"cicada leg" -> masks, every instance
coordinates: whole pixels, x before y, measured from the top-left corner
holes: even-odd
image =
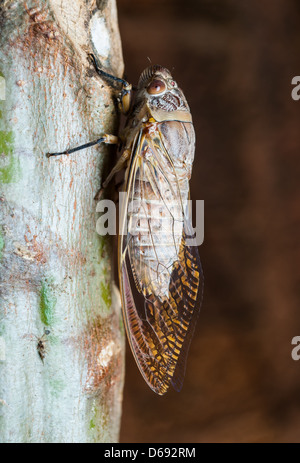
[[[106,179],[103,183],[103,188],[105,188],[117,172],[121,171],[126,165],[130,155],[130,151],[126,149],[124,151],[119,159],[111,171]]]
[[[90,59],[95,68],[96,72],[102,77],[122,84],[122,88],[119,95],[118,100],[119,109],[123,114],[127,114],[130,108],[131,102],[131,97],[132,85],[125,80],[112,75],[102,70],[99,66],[95,56],[93,54],[89,54]],[[48,158],[62,155],[67,155],[83,149],[91,147],[101,143],[110,144],[119,144],[119,138],[116,136],[108,134],[104,134],[103,136],[96,140],[87,143],[61,152],[47,153],[46,155]],[[115,174],[124,168],[129,158],[130,154],[129,150],[125,149],[122,155],[102,185],[95,197],[95,199],[99,199],[103,190],[108,184]]]
[[[100,189],[94,198],[95,200],[99,200],[101,198],[103,191],[107,186],[114,176],[117,173],[126,167],[128,160],[130,156],[130,150],[126,149],[125,149],[122,154],[121,156],[103,183]]]
[[[121,78],[112,75],[102,70],[99,66],[98,62],[96,58],[93,54],[88,54],[94,66],[96,71],[100,76],[110,80],[114,82],[122,83],[122,88],[119,95],[118,99],[118,103],[119,111],[125,115],[127,114],[130,108],[131,103],[132,91],[132,85],[125,80]]]
[[[118,144],[120,139],[116,136],[108,134],[104,134],[103,136],[96,140],[87,143],[83,145],[78,146],[74,148],[69,149],[62,152],[47,153],[46,155],[48,158],[50,157],[62,155],[67,155],[80,150],[88,148],[97,144],[103,143],[108,144]]]

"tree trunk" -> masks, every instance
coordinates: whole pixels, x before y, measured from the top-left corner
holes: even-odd
[[[87,53],[92,52],[97,55],[103,67],[112,73],[120,76],[124,70],[119,36],[115,0],[37,0],[24,2],[5,0],[0,9],[0,301],[0,442],[117,442],[119,433],[124,369],[124,340],[118,293],[112,279],[111,242],[96,233],[96,203],[93,199],[99,187],[104,165],[111,152],[110,147],[95,147],[67,156],[47,159],[46,152],[58,151],[90,141],[105,133],[116,133],[117,119],[111,88],[96,75],[87,59]]]

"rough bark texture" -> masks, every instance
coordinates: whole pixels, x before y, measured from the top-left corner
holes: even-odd
[[[118,296],[112,281],[110,241],[96,234],[96,204],[93,199],[100,184],[104,163],[111,152],[109,148],[95,147],[70,156],[47,159],[44,153],[65,149],[94,139],[103,133],[115,133],[117,123],[112,90],[95,73],[87,60],[87,52],[94,52],[107,70],[118,75],[124,71],[117,21],[115,1],[51,0],[24,1],[4,1],[0,9],[0,73],[1,77],[0,124],[0,370],[0,442],[114,442],[118,440],[123,381],[123,333]],[[45,359],[41,359],[36,346],[46,330],[51,331],[41,339],[45,344]]]

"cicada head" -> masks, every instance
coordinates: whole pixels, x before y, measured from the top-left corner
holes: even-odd
[[[180,111],[180,113],[187,113],[187,119],[190,118],[190,110],[182,90],[178,86],[176,82],[173,78],[169,70],[159,65],[154,65],[145,69],[141,75],[138,84],[136,99],[138,106],[146,104],[150,112],[156,120],[161,121],[167,119],[169,120],[173,118],[172,113]]]

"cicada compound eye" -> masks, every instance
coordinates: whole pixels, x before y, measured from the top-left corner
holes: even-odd
[[[158,79],[154,79],[149,85],[147,88],[147,92],[151,95],[154,95],[162,93],[166,88],[166,84],[162,81]]]

